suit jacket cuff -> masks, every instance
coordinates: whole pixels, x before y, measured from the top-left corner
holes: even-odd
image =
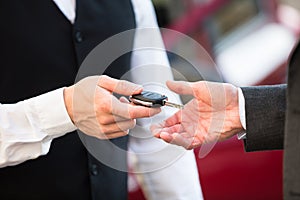
[[[245,87],[241,88],[243,92],[245,98],[246,120],[247,139],[244,140],[245,148],[246,151],[270,150],[279,149],[283,149],[284,127],[286,104],[286,85],[277,85],[275,86],[265,86]]]

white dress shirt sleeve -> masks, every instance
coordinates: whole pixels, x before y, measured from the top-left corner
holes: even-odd
[[[0,167],[3,167],[18,164],[27,160],[37,158],[38,156],[47,154],[50,148],[51,141],[55,138],[63,135],[76,129],[69,117],[65,107],[63,95],[63,88],[44,94],[15,104],[0,104]]]
[[[187,151],[180,147],[166,143],[159,139],[153,137],[149,129],[150,124],[163,120],[175,113],[178,109],[163,107],[161,114],[151,118],[137,120],[137,126],[130,132],[129,153],[129,164],[137,177],[147,199],[152,200],[160,199],[169,200],[177,199],[184,200],[199,200],[203,199],[194,153],[193,151]],[[132,0],[133,7],[135,12],[137,29],[152,28],[153,31],[136,31],[134,43],[134,50],[132,54],[132,58],[131,77],[133,82],[143,85],[145,90],[156,91],[169,97],[169,101],[176,103],[181,103],[179,96],[169,91],[164,83],[168,80],[173,80],[173,76],[158,27],[153,6],[150,0]],[[145,44],[156,43],[152,48],[140,48],[141,43]],[[171,157],[177,153],[178,156]]]
[[[245,130],[246,130],[246,121],[245,104],[245,99],[242,91],[241,88],[238,88],[238,92],[239,106],[239,110],[240,120],[242,125],[244,129]],[[242,139],[246,139],[246,131],[241,131],[243,132],[238,133],[237,136],[239,140]]]

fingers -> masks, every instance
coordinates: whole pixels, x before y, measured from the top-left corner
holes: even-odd
[[[164,124],[163,122],[164,127],[168,127],[172,126],[176,124],[179,124],[181,122],[182,118],[182,110],[177,111],[174,115],[173,115],[164,121]]]
[[[134,128],[136,124],[136,120],[129,120],[125,121],[122,121],[114,123],[102,125],[100,127],[100,131],[105,134],[108,135],[113,134],[117,132],[121,132],[128,131],[130,129]]]
[[[105,75],[101,75],[98,81],[98,86],[99,86],[109,91],[128,96],[133,94],[137,94],[141,93],[143,89],[142,86],[132,83],[128,81],[115,79]]]
[[[102,132],[102,131],[95,129],[91,129],[88,127],[83,128],[79,129],[84,133],[90,136],[92,136],[102,140],[104,140],[116,138],[128,135],[129,131],[130,130],[115,132],[108,134]]]
[[[156,135],[163,131],[170,132],[170,134],[173,129],[168,129],[168,127],[173,127],[173,128],[180,124],[181,120],[181,111],[179,111],[164,121],[159,124],[153,124],[150,128],[151,132],[155,135]],[[177,129],[176,131],[178,131]]]
[[[119,98],[120,102],[124,103],[128,103],[129,104],[130,103],[126,97],[122,96],[121,98],[120,96],[120,100]]]
[[[111,113],[115,115],[129,119],[134,119],[139,118],[150,117],[155,115],[161,112],[161,109],[159,108],[151,108],[142,106],[127,104],[129,103],[123,103],[116,99],[113,99],[113,103],[111,107]]]
[[[111,134],[104,136],[108,139],[111,139],[120,137],[128,135],[129,131],[129,130],[125,131],[122,131]]]
[[[164,121],[158,124],[154,124],[150,126],[150,130],[155,137],[160,138],[160,134],[163,132],[171,133],[178,132],[182,130],[182,127],[180,123],[181,121],[181,111],[179,111]]]
[[[169,127],[164,127],[161,125],[156,125],[151,127],[151,130],[155,137],[159,138],[165,141],[165,142],[173,144],[184,147],[185,149],[190,150],[196,148],[200,146],[208,141],[210,142],[215,141],[215,138],[210,139],[207,134],[203,131],[192,131],[192,132],[186,129],[181,125],[183,124],[176,124],[176,125]]]
[[[101,95],[103,94],[103,90],[107,92],[108,91],[100,87],[98,87],[96,92],[95,99],[96,105],[94,110],[98,111],[98,115],[101,116],[106,113],[106,114],[110,115],[117,116],[128,119],[134,119],[139,118],[150,117],[161,112],[161,108],[152,108],[130,104],[128,102],[124,97],[121,97],[120,100],[113,96],[113,95],[109,94]]]
[[[115,115],[114,115],[107,113],[102,113],[100,117],[99,115],[97,118],[100,125],[105,125],[114,123],[123,121],[127,121],[130,119],[122,117]]]
[[[184,132],[177,132],[171,133],[165,132],[161,132],[159,136],[161,139],[168,143],[173,144],[184,147],[185,149],[189,150],[193,149],[202,145],[203,143],[204,142],[200,141],[198,137],[195,137],[186,132],[182,131]]]
[[[192,95],[194,94],[192,86],[192,83],[187,82],[183,81],[167,81],[166,83],[168,88],[178,94],[188,95]]]
[[[181,132],[183,131],[183,128],[181,124],[177,124],[173,126],[167,127],[163,125],[165,124],[159,124],[157,125],[152,125],[150,128],[150,129],[154,136],[160,138],[160,134],[162,133],[166,133],[171,134]]]
[[[171,134],[164,132],[163,131],[160,135],[160,138],[169,143],[184,147],[185,149],[189,150],[193,148],[194,148],[193,143],[194,138],[192,137],[186,137],[185,138],[184,133],[175,133]]]
[[[150,126],[150,129],[154,136],[159,138],[160,133],[162,132],[166,132],[170,133],[177,132],[181,131],[182,126],[181,125],[181,111],[179,111],[164,121],[159,124],[152,124],[154,125]]]
[[[178,94],[187,95],[192,95],[198,99],[204,100],[206,101],[211,98],[211,92],[213,92],[216,94],[224,94],[218,89],[223,88],[222,84],[218,83],[214,83],[205,81],[192,82],[178,81],[167,81],[166,85],[167,83],[168,88]]]
[[[188,150],[196,148],[203,144],[204,140],[203,138],[202,141],[200,136],[202,135],[202,134],[194,132],[188,132],[180,123],[172,126],[166,127],[164,123],[161,124],[151,125],[150,129],[154,136],[163,140],[168,143],[174,144],[180,146],[181,146]]]
[[[106,112],[102,112],[100,116],[98,118],[99,123],[102,125],[110,124],[113,123],[122,121],[126,121],[131,118],[127,117],[122,117],[116,114],[110,113],[113,112],[113,108],[110,108],[112,109]],[[120,97],[120,102],[126,104],[130,104],[130,102],[124,97]],[[108,105],[105,105],[103,106],[110,107],[109,103]],[[126,106],[125,104],[124,106]],[[113,107],[112,105],[111,107]]]
[[[159,138],[160,138],[165,141],[165,142],[170,143],[172,142],[173,138],[172,134],[165,132],[163,132],[159,134]]]
[[[92,134],[93,133],[91,136],[95,137],[102,140],[112,139],[128,135],[129,131],[128,129],[127,131],[123,131],[115,132],[110,134],[106,134],[101,132],[95,133],[93,130]]]

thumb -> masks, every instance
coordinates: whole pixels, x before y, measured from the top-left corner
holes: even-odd
[[[101,75],[98,81],[98,86],[99,86],[111,92],[112,92],[128,96],[134,94],[138,94],[142,92],[143,88],[141,85],[138,85],[131,82],[125,80],[121,80],[115,79],[105,75]]]
[[[169,89],[178,94],[189,95],[193,95],[193,91],[192,84],[188,82],[182,81],[167,81],[166,84]]]

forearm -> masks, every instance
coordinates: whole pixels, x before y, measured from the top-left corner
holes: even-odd
[[[286,85],[276,85],[274,86],[267,86],[247,87],[241,88],[243,92],[245,99],[246,121],[246,125],[247,139],[245,139],[245,147],[246,151],[268,150],[279,149],[283,149],[284,127],[285,120],[286,102]]]
[[[75,130],[76,128],[72,123],[68,115],[64,104],[63,95],[63,89],[59,89],[43,95],[13,104],[4,104],[0,105],[0,167],[3,167],[11,165],[15,165],[30,159],[33,159],[41,155],[44,155],[48,153],[52,139],[63,135],[68,132]]]

